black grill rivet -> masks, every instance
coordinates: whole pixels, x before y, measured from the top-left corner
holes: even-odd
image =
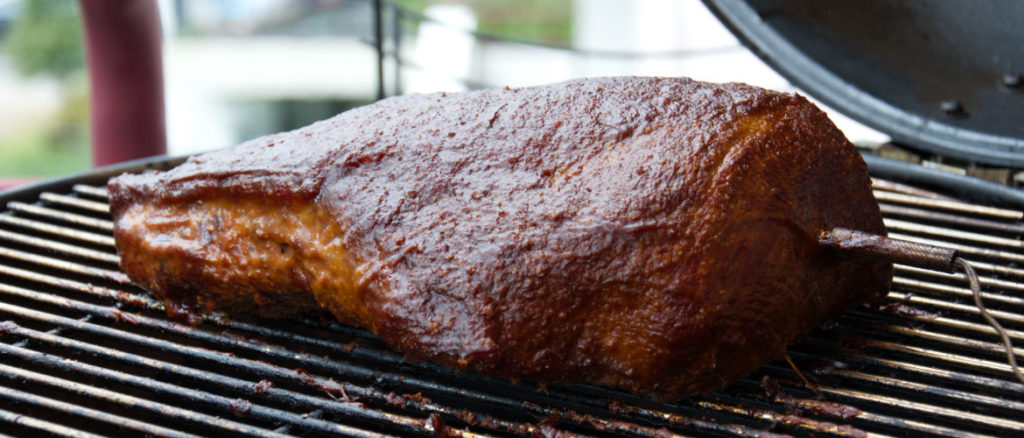
[[[1008,73],[1002,76],[1002,83],[1005,87],[1015,89],[1024,88],[1024,75],[1017,73]]]
[[[965,117],[967,114],[961,102],[952,98],[951,100],[945,100],[940,103],[940,108],[946,115],[954,117]]]

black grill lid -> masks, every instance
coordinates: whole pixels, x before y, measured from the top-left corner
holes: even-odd
[[[1024,2],[1009,0],[966,2],[958,0],[928,0],[898,3],[887,0],[865,0],[854,2],[824,2],[813,0],[704,0],[711,10],[755,53],[804,91],[847,115],[892,136],[895,141],[944,156],[991,165],[1024,167],[1024,76]]]

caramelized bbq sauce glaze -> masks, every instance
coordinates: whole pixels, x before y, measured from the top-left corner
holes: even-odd
[[[823,113],[803,98],[738,84],[711,84],[676,78],[607,78],[579,80],[543,87],[395,97],[294,131],[263,137],[229,149],[195,157],[170,172],[118,176],[109,186],[122,267],[135,281],[165,299],[229,311],[283,317],[324,305],[341,320],[365,327],[411,358],[510,378],[592,382],[668,400],[715,390],[781,355],[785,347],[853,303],[877,301],[888,289],[892,266],[884,262],[839,258],[815,243],[821,230],[842,227],[880,234],[885,232],[862,159]]]

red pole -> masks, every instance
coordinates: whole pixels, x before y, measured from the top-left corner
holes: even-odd
[[[85,36],[86,56],[90,80],[91,133],[93,164],[97,166],[157,155],[166,154],[166,146],[161,41],[161,30],[156,0],[79,0]]]

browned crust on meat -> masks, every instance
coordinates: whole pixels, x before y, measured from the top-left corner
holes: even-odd
[[[668,399],[714,390],[780,355],[786,346],[853,303],[877,301],[889,288],[890,264],[836,257],[815,246],[818,231],[841,227],[885,234],[862,158],[823,113],[803,98],[738,84],[719,85],[670,78],[602,78],[524,89],[407,96],[385,100],[298,130],[257,139],[233,148],[197,157],[170,172],[116,177],[109,186],[123,268],[133,279],[163,297],[200,301],[210,307],[283,316],[280,303],[311,293],[341,319],[366,327],[409,357],[506,377],[593,382]],[[234,199],[281,218],[285,231],[308,226],[319,231],[303,242],[288,242],[296,258],[315,253],[332,263],[293,262],[299,278],[341,265],[338,284],[313,286],[281,274],[269,283],[224,281],[213,268],[208,275],[192,275],[212,250],[189,249],[185,243],[160,250],[141,244],[152,236],[143,208],[168,211],[206,202],[190,218],[210,217]],[[253,228],[236,221],[224,225],[240,236],[255,235]],[[180,255],[161,269],[145,268],[148,259],[166,259],[170,253]],[[226,256],[259,267],[249,252],[236,251]],[[309,249],[326,241],[337,246],[327,252]],[[245,296],[261,296],[274,310]]]

